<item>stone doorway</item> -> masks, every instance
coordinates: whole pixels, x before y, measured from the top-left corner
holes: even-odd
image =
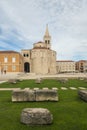
[[[24,72],[29,73],[30,71],[30,63],[26,62],[24,64]]]

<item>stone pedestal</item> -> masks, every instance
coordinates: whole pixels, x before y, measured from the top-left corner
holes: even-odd
[[[56,90],[44,89],[42,90],[37,90],[36,93],[36,101],[58,101],[58,94]]]
[[[78,93],[80,98],[85,101],[87,102],[87,90],[79,90]]]
[[[52,115],[48,109],[40,108],[26,108],[22,110],[21,117],[21,123],[28,125],[44,125],[51,124],[53,120],[53,116]]]

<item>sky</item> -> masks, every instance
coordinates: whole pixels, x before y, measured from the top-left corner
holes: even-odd
[[[87,60],[87,0],[0,0],[0,50],[10,50],[21,51],[21,49],[31,49],[33,48],[33,44],[39,41],[43,41],[43,37],[45,33],[46,27],[47,23],[48,24],[49,32],[52,38],[51,43],[51,48],[57,52],[57,60],[72,60],[76,61],[81,60]]]

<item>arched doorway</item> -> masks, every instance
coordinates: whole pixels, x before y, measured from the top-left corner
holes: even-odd
[[[24,64],[24,72],[29,73],[30,71],[30,63],[26,62]]]

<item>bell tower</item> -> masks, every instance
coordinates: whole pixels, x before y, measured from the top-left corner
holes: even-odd
[[[51,36],[49,34],[48,26],[47,24],[45,34],[43,38],[44,42],[45,43],[47,48],[50,49],[51,49]]]

